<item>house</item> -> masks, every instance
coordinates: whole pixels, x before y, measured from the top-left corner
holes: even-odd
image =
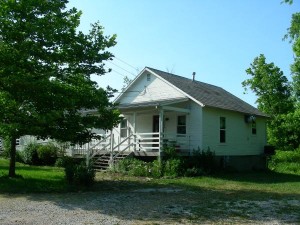
[[[220,164],[240,169],[259,168],[265,164],[263,156],[264,147],[267,143],[266,128],[267,115],[228,92],[222,88],[195,80],[194,76],[190,79],[148,67],[147,66],[115,100],[123,118],[122,122],[110,133],[111,149],[121,152],[133,152],[136,156],[145,157],[162,156],[164,145],[174,145],[180,155],[191,155],[193,151],[199,148],[203,150],[209,149],[214,152]]]
[[[105,135],[101,134],[101,140],[95,140],[84,145],[71,146],[68,152],[75,157],[95,158],[95,167],[98,163],[98,168],[104,168],[118,159],[132,154],[137,157],[150,158],[163,156],[164,146],[174,146],[181,156],[191,156],[194,150],[200,149],[205,150],[209,149],[215,153],[217,163],[222,166],[230,166],[240,170],[256,168],[263,168],[265,164],[264,148],[267,144],[266,125],[268,116],[220,87],[197,81],[194,76],[190,79],[148,67],[145,67],[141,72],[131,83],[115,100],[121,113],[122,119],[120,124]],[[85,113],[98,113],[89,111]]]

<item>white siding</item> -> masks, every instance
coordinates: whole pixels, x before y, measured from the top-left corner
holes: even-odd
[[[122,96],[118,101],[120,104],[138,103],[155,101],[173,99],[186,97],[184,95],[173,87],[169,85],[164,81],[154,75],[147,72],[143,73],[145,74],[142,74]],[[148,82],[147,78],[147,74],[150,74],[150,79]]]
[[[264,118],[257,117],[256,123],[257,129],[257,135],[252,135],[251,124],[245,122],[244,114],[230,111],[205,107],[203,110],[203,146],[205,150],[208,147],[218,155],[259,155],[263,153],[264,145],[266,145],[266,119]],[[226,143],[220,143],[220,117],[226,117]]]
[[[191,112],[188,118],[188,132],[190,136],[190,147],[192,152],[193,148],[195,150],[202,147],[202,141],[203,131],[202,126],[203,128],[202,119],[202,107],[197,104],[193,102],[192,101],[190,108]]]

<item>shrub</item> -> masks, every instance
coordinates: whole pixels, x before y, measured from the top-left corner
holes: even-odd
[[[300,157],[300,150],[299,148],[293,151],[276,151],[276,154],[270,157],[269,161],[268,162],[268,168],[271,170],[278,172],[294,174],[300,174],[300,163],[299,165]]]
[[[117,172],[124,173],[126,173],[127,174],[130,169],[131,169],[132,165],[136,159],[132,158],[126,158],[122,160],[117,163],[114,164],[114,166],[113,170]]]
[[[211,151],[209,147],[206,151],[199,149],[198,147],[198,150],[194,150],[193,153],[194,154],[190,157],[189,158],[187,162],[187,167],[191,169],[192,168],[197,168],[202,170],[202,172],[209,173],[210,173],[215,170],[216,165],[215,164],[215,156],[214,152]]]
[[[92,167],[92,165],[90,162],[88,167],[85,161],[82,161],[79,163],[72,158],[67,156],[63,156],[65,157],[62,157],[58,160],[57,161],[56,165],[64,167],[65,173],[65,177],[66,181],[70,184],[77,184],[81,185],[90,186],[94,183],[95,179],[95,171]]]
[[[95,171],[92,167],[91,163],[87,166],[85,162],[81,162],[80,164],[75,166],[74,175],[74,182],[81,185],[90,186],[94,183],[95,179]]]
[[[179,157],[176,151],[176,150],[175,146],[166,146],[165,148],[164,146],[163,153],[163,160],[174,159]]]
[[[54,145],[55,144],[50,143],[45,145],[40,145],[37,150],[37,153],[40,164],[45,165],[54,165],[55,162],[57,158],[57,154],[59,150],[59,148]]]
[[[71,164],[74,163],[72,164],[76,163],[72,161],[74,161],[72,157],[68,156],[62,156],[64,157],[57,158],[56,163],[55,161],[55,166],[58,167],[64,167],[64,168],[69,164]]]
[[[149,169],[149,173],[151,177],[158,178],[160,178],[162,175],[162,163],[158,160],[154,160],[154,161],[150,163]]]
[[[184,176],[189,177],[193,177],[205,175],[205,173],[202,168],[199,168],[194,167],[190,168],[187,168],[184,174]]]
[[[39,164],[39,160],[37,150],[39,146],[37,143],[32,142],[27,145],[23,151],[22,155],[24,163],[31,165],[37,165]]]
[[[114,171],[127,174],[134,176],[148,176],[149,174],[150,169],[150,165],[144,161],[133,158],[126,158],[115,164],[114,169]]]
[[[183,161],[180,159],[170,159],[164,162],[164,164],[163,175],[169,177],[177,177],[181,175],[182,175],[183,167]]]
[[[16,162],[24,163],[23,156],[23,151],[18,151],[17,149],[16,154]]]

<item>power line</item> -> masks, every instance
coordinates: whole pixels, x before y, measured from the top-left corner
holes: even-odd
[[[119,72],[114,69],[110,68],[109,67],[105,65],[106,68],[124,77],[125,77],[127,76]]]
[[[131,72],[116,64],[110,61],[108,61],[108,62],[122,70],[130,74],[130,75],[135,77],[136,75],[135,74]]]
[[[125,64],[130,67],[134,69],[138,72],[138,68],[133,66],[125,61],[115,56],[114,58]]]

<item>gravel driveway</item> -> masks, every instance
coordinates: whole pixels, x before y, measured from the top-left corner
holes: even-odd
[[[237,224],[300,224],[300,201],[291,199],[284,201],[280,200],[250,201],[237,200],[227,201],[215,199],[206,199],[205,194],[174,188],[140,188],[140,189],[121,191],[110,191],[58,194],[0,195],[0,224],[5,224],[9,225],[16,224],[43,224],[47,225],[66,224],[130,224]],[[283,209],[291,209],[289,214]]]

